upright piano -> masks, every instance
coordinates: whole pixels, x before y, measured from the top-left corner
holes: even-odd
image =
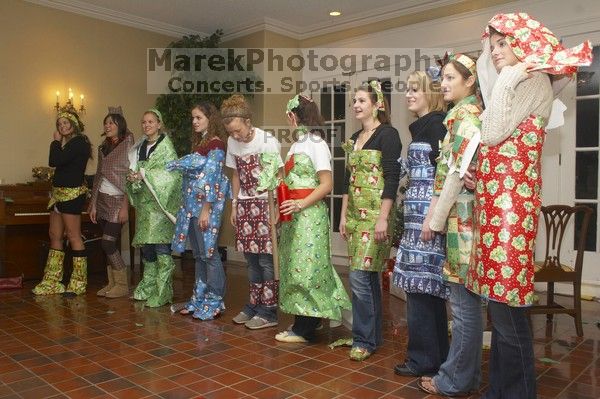
[[[48,247],[49,212],[47,208],[51,186],[49,182],[35,182],[23,184],[0,185],[0,277],[13,277],[23,275],[25,279],[41,279]],[[82,218],[82,231],[84,236],[90,237],[94,236],[102,237],[98,227],[91,223],[85,213]],[[98,257],[97,251],[87,252],[94,258]],[[88,267],[99,262],[89,262]],[[97,265],[98,268],[104,269],[104,265]]]

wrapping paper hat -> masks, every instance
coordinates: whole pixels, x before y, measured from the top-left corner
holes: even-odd
[[[578,67],[591,65],[592,59],[592,45],[590,41],[586,41],[570,49],[563,47],[558,38],[545,26],[525,13],[496,14],[487,24],[482,37],[483,51],[477,62],[477,68],[483,101],[488,105],[492,90],[498,75],[492,61],[490,46],[490,26],[494,29],[505,36],[507,41],[519,61],[533,65],[528,71],[540,71],[554,75],[571,75],[577,72]],[[564,81],[562,85],[553,85],[555,96],[564,85]]]

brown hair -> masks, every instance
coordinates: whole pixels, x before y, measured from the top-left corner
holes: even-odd
[[[224,124],[227,125],[236,117],[244,119],[252,119],[252,113],[249,105],[244,96],[236,94],[224,100],[221,106],[221,117]]]
[[[468,80],[473,75],[465,65],[458,61],[453,59],[454,60],[450,60],[443,66],[442,70],[442,74],[448,64],[452,64],[456,71],[460,74],[464,81]],[[477,80],[475,77],[475,82],[470,88],[469,94],[472,95],[476,94],[477,90]],[[469,56],[462,55],[472,60],[475,64],[476,60]]]
[[[208,123],[207,134],[203,137],[201,132],[197,133],[192,131],[191,141],[192,143],[192,149],[205,145],[209,141],[216,137],[225,143],[227,143],[227,136],[222,122],[220,113],[213,103],[206,101],[201,101],[193,106],[192,110],[197,109],[205,115],[208,119]]]
[[[426,72],[422,71],[414,71],[409,76],[407,80],[410,90],[410,85],[412,84],[416,85],[416,89],[423,91],[429,107],[428,112],[441,111],[446,112],[447,108],[447,105],[444,100],[441,90],[441,84],[432,80]]]
[[[377,118],[381,124],[391,124],[390,108],[389,104],[387,100],[384,95],[384,110],[378,110]],[[369,83],[365,83],[359,87],[356,91],[362,91],[367,92],[372,103],[375,105],[378,101],[376,92],[373,88]]]
[[[110,138],[106,137],[103,141],[100,146],[101,151],[106,155],[115,147],[123,141],[128,133],[126,121],[122,114],[112,113],[108,113],[103,120],[103,124],[106,124],[106,121],[110,118],[113,123],[117,125],[118,129],[117,141],[113,142]],[[104,132],[100,136],[105,136]]]
[[[324,130],[325,123],[323,118],[317,105],[310,99],[299,94],[299,105],[291,110],[298,119],[298,125],[302,125],[309,129],[312,132],[322,134]]]

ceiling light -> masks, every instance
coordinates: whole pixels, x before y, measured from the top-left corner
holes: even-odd
[[[328,14],[331,16],[340,16],[341,14],[341,12],[339,11],[332,11]]]

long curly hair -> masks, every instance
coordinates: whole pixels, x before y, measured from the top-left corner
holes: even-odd
[[[206,144],[209,141],[216,137],[225,143],[227,143],[227,136],[222,121],[220,112],[213,103],[206,101],[201,101],[193,106],[192,110],[197,109],[205,115],[208,119],[208,123],[207,134],[203,136],[201,132],[197,133],[192,130],[191,141],[192,149],[195,149]]]

